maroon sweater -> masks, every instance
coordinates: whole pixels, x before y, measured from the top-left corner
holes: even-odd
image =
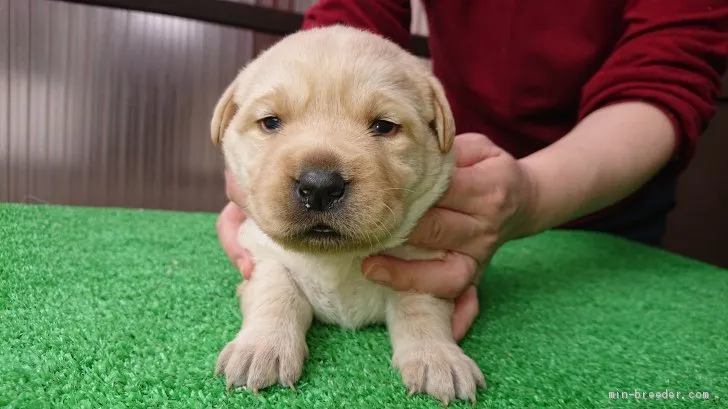
[[[654,103],[670,116],[678,132],[679,142],[676,153],[680,169],[690,160],[700,135],[715,112],[715,101],[721,91],[721,78],[726,68],[728,49],[728,0],[422,0],[428,14],[429,46],[434,72],[442,82],[454,113],[458,133],[477,132],[484,134],[519,159],[552,143],[571,130],[579,120],[591,112],[608,104],[626,100],[640,100]],[[305,13],[303,28],[342,23],[370,30],[385,36],[409,50],[411,17],[410,0],[321,0]]]

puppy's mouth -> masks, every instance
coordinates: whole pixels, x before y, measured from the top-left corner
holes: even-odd
[[[326,224],[320,223],[309,228],[303,231],[300,237],[306,239],[310,239],[317,240],[315,239],[326,240],[340,240],[344,238],[342,234],[338,231],[332,227]]]
[[[329,224],[323,223],[318,223],[304,227],[297,231],[286,235],[277,237],[277,241],[289,249],[309,253],[328,253],[352,250],[359,247],[359,243],[345,232],[338,229]]]

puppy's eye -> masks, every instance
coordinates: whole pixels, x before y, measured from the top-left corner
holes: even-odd
[[[390,136],[396,133],[399,129],[399,125],[396,124],[390,121],[384,120],[375,120],[370,127],[371,132],[378,136]]]
[[[273,116],[268,116],[259,120],[259,124],[264,131],[269,132],[273,132],[279,129],[283,125],[279,117]]]

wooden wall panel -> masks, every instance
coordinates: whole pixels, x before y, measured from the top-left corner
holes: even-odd
[[[35,202],[80,205],[162,208],[186,210],[217,208],[223,204],[222,162],[209,137],[209,123],[214,103],[241,66],[252,57],[253,37],[251,32],[166,16],[42,0],[0,0],[0,132],[0,201]]]

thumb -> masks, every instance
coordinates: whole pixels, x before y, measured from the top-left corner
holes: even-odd
[[[492,157],[498,156],[503,151],[485,135],[477,133],[464,133],[456,136],[455,143],[456,155],[456,166],[460,168],[470,167],[477,163]]]
[[[456,299],[471,283],[477,266],[474,260],[469,256],[453,252],[447,252],[444,258],[440,260],[403,260],[395,257],[379,255],[366,258],[362,264],[362,271],[367,279],[386,285],[398,291],[416,291],[431,294],[438,297],[448,299]]]

